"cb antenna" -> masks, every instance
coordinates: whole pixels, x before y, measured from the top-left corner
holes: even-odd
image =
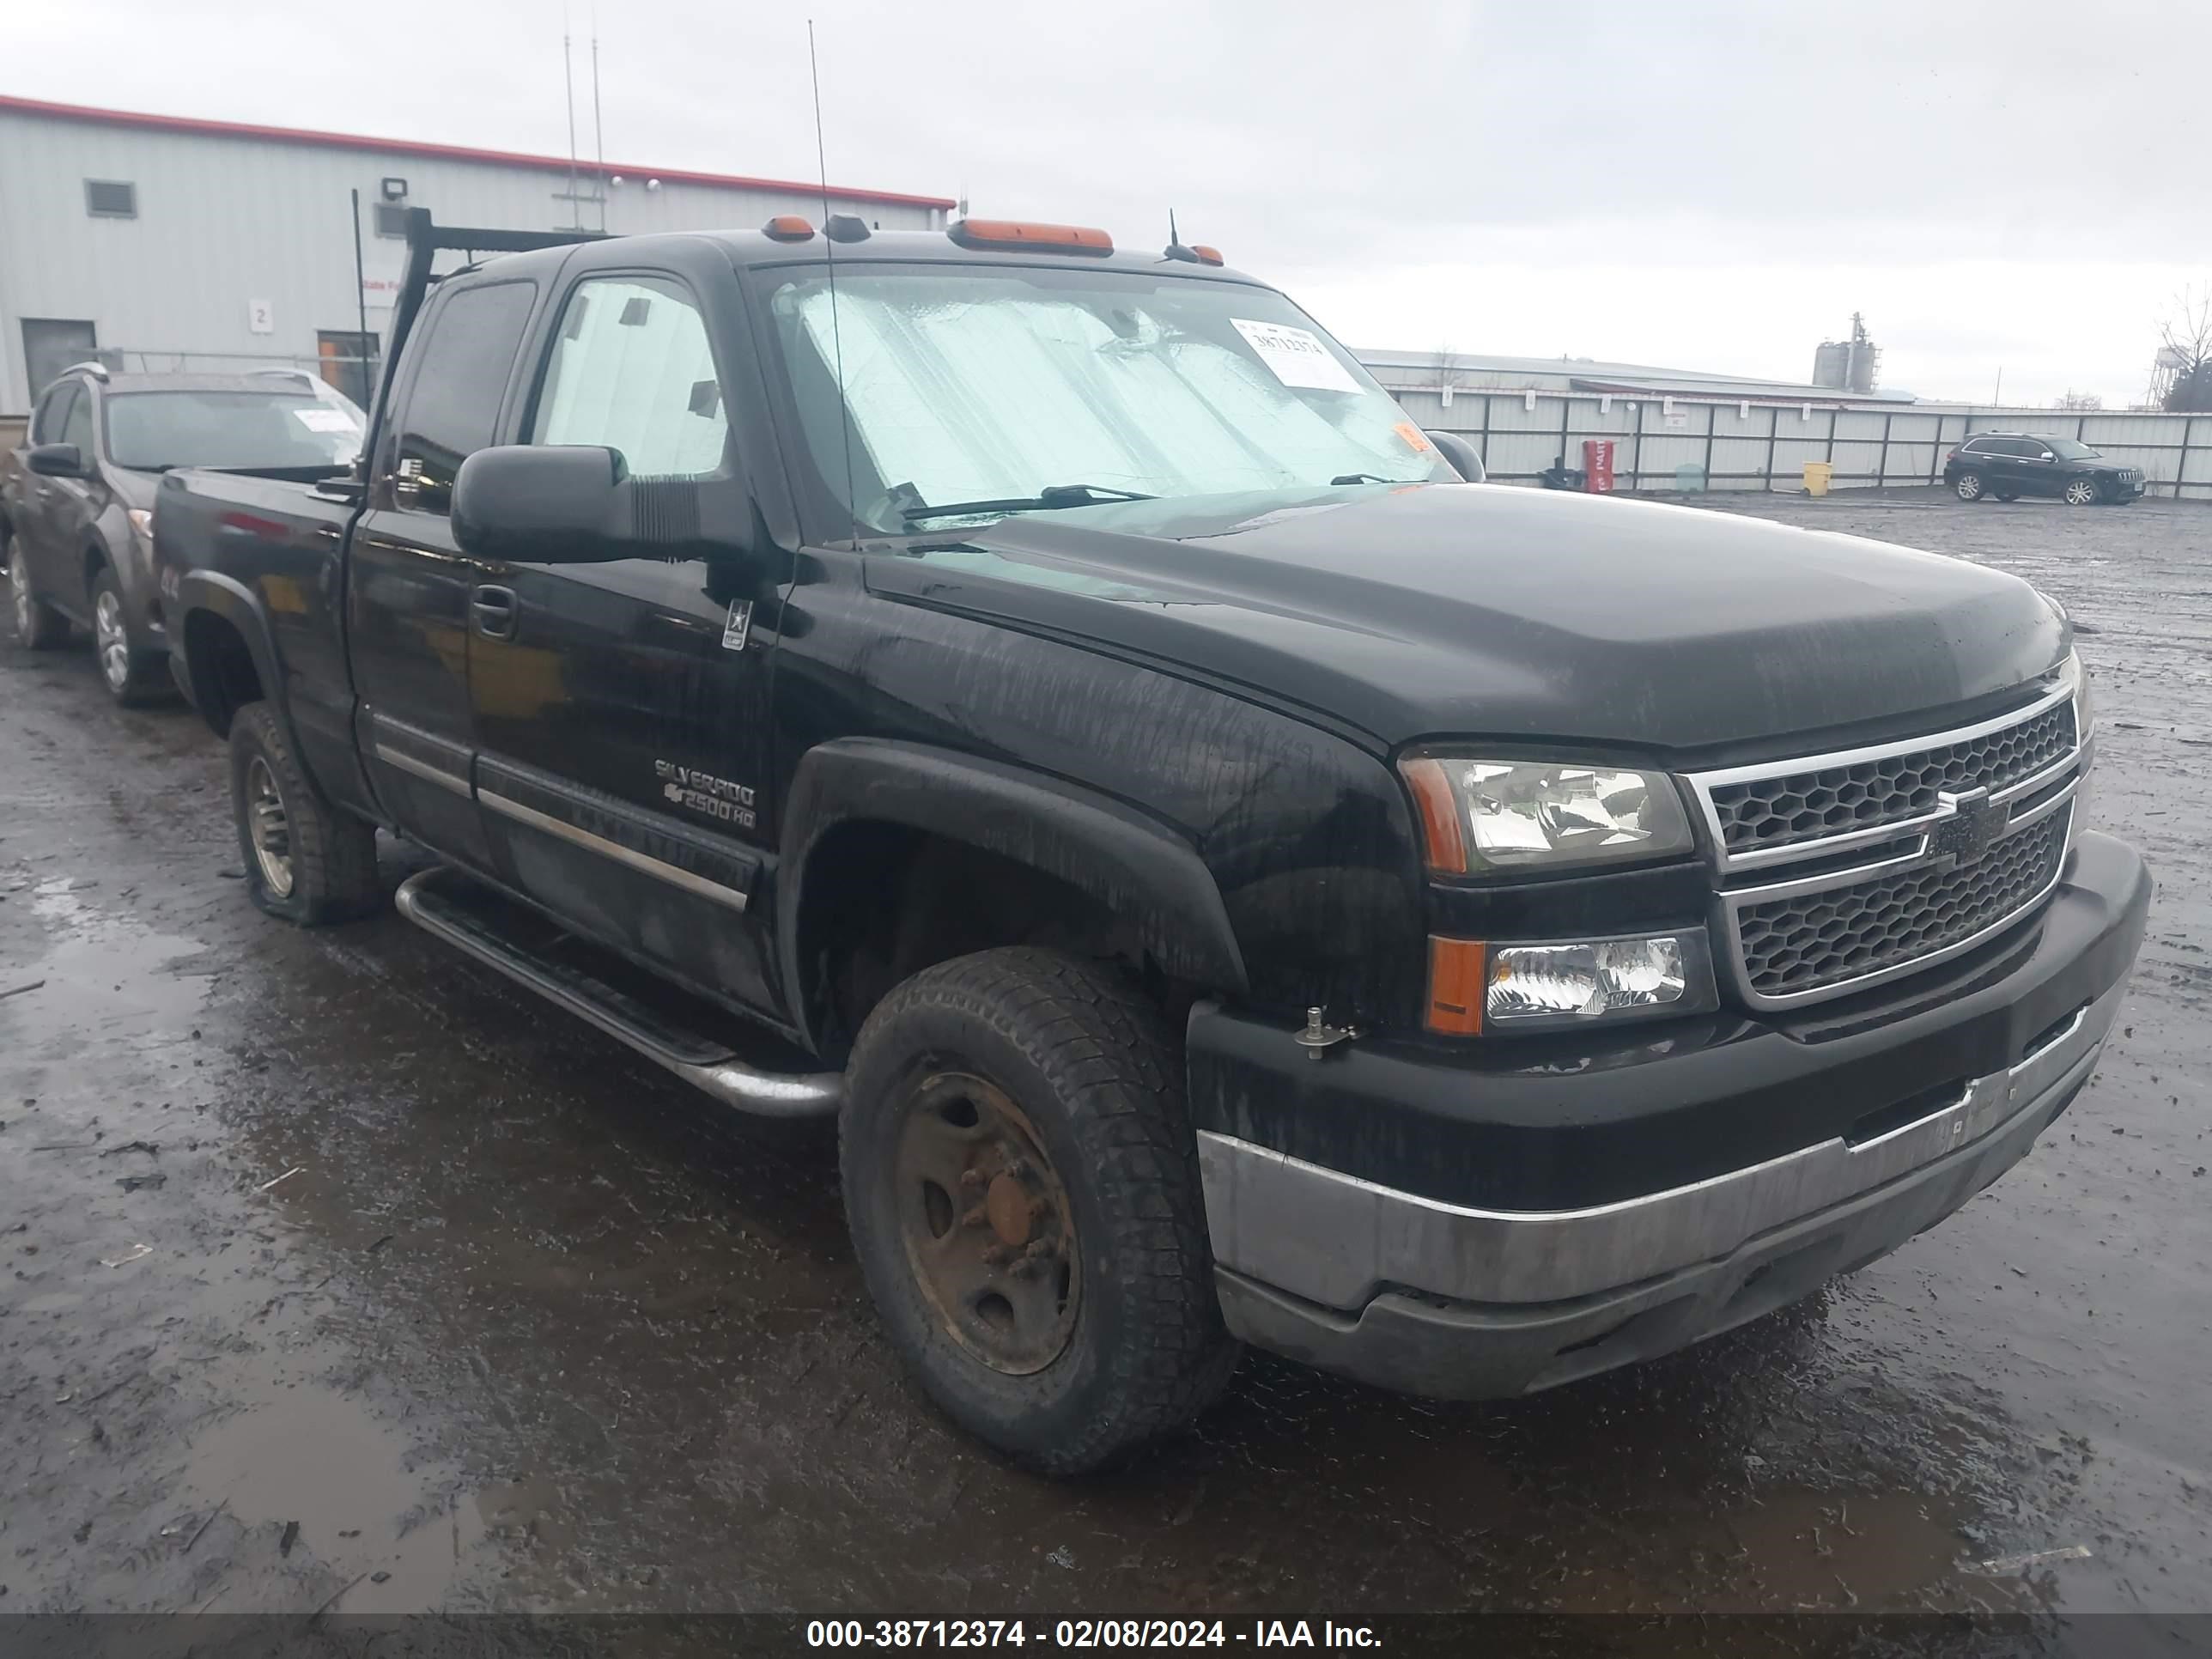
[[[606,228],[607,187],[601,110],[599,68],[596,7],[594,3],[591,15],[591,47],[593,125],[596,157],[595,193],[598,199],[599,228],[603,234]]]
[[[817,166],[821,193],[825,257],[832,323],[834,366],[843,447],[846,497],[854,547],[856,551],[861,537],[854,495],[851,422],[846,396],[842,354],[842,332],[835,273],[835,240],[830,231],[830,211],[814,25],[811,17],[807,22],[810,68],[817,146]]]
[[[573,77],[572,38],[568,9],[564,4],[563,40],[564,92],[566,100],[569,155],[568,192],[574,229],[583,229],[577,195],[578,174],[578,152]]]

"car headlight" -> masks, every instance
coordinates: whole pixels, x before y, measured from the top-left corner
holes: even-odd
[[[2087,744],[2093,732],[2094,714],[2089,676],[2077,653],[2073,660],[2072,667],[2075,687],[2074,701],[2077,744]]]
[[[1605,1020],[1708,1012],[1718,1006],[1706,935],[1701,928],[1656,934],[1589,939],[1502,943],[1434,938],[1431,941],[1428,1029],[1439,1034],[1467,1036],[1505,1030],[1540,1029]]]
[[[144,542],[150,546],[153,536],[153,516],[149,509],[132,508],[127,510],[126,516],[134,532]]]
[[[1459,875],[1518,869],[1551,871],[1686,854],[1693,845],[1688,820],[1674,781],[1668,775],[1586,763],[1541,763],[1429,753],[1409,756],[1400,768],[1420,811],[1428,867],[1435,873]]]

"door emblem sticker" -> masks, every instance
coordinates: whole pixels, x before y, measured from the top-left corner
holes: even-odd
[[[725,649],[734,651],[744,650],[748,640],[752,605],[751,600],[732,600],[730,605],[722,639],[722,645]]]

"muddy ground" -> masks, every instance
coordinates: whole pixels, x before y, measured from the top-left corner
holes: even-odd
[[[2154,502],[2120,511],[1951,504],[1911,496],[1717,504],[1949,550],[2018,571],[2064,599],[2082,625],[2104,728],[2088,820],[2139,841],[2160,879],[2133,997],[2095,1081],[2024,1164],[1942,1227],[1800,1306],[1680,1357],[1514,1404],[1453,1407],[1400,1400],[1257,1357],[1201,1430],[1115,1477],[1056,1486],[1013,1471],[951,1431],[902,1379],[876,1333],[843,1233],[830,1141],[743,1121],[392,917],[309,934],[260,918],[240,891],[220,749],[182,708],[122,713],[100,694],[88,650],[37,656],[0,642],[0,1610],[741,1610],[944,1616],[1024,1611],[1253,1613],[1451,1610],[2212,1610],[2212,507]]]

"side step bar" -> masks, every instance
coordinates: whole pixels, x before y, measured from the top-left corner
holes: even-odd
[[[759,1115],[795,1118],[835,1115],[842,1099],[842,1074],[836,1073],[782,1073],[759,1069],[739,1058],[727,1042],[668,1024],[647,1006],[578,968],[540,956],[500,929],[495,906],[506,905],[458,871],[440,867],[422,871],[401,884],[394,900],[403,916],[423,929],[603,1030],[686,1081],[735,1109]]]

